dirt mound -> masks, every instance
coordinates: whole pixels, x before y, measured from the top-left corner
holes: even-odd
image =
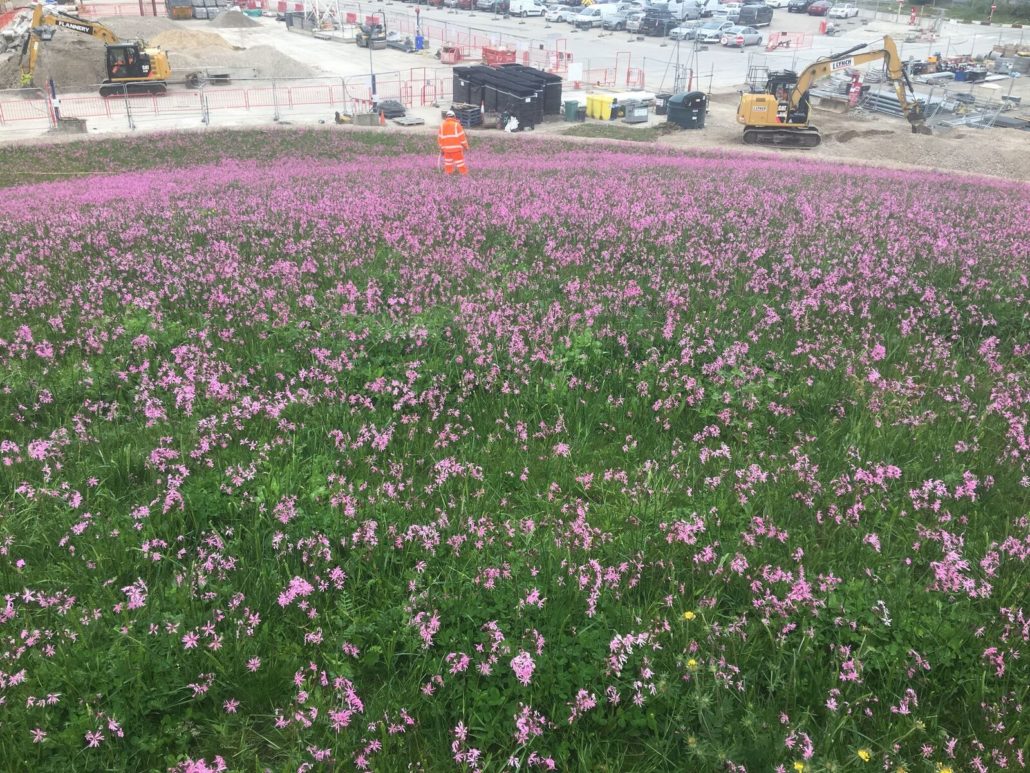
[[[245,50],[237,50],[222,48],[211,48],[169,51],[169,59],[173,72],[182,75],[188,72],[213,67],[223,67],[253,70],[253,78],[299,78],[313,75],[312,69],[269,46],[256,46]],[[246,77],[245,73],[238,77]]]
[[[162,32],[179,28],[176,22],[165,17],[138,17],[117,16],[99,19],[103,24],[111,29],[123,40],[136,40],[141,39],[149,42],[150,38]]]
[[[233,49],[232,45],[217,33],[194,30],[171,29],[160,33],[149,39],[148,43],[162,48],[170,52],[181,50],[214,49]]]
[[[226,29],[233,29],[250,28],[260,26],[259,22],[236,9],[229,9],[219,14],[215,19],[210,22],[211,27]]]
[[[65,35],[58,34],[50,41],[42,45],[32,81],[33,85],[41,88],[45,87],[49,78],[54,79],[58,92],[92,92],[106,77],[106,48],[104,42],[94,39],[69,33]]]
[[[0,89],[5,89],[18,88],[20,82],[20,78],[18,64],[18,58],[14,52],[9,52],[0,55]]]
[[[874,130],[857,131],[855,130],[846,130],[832,135],[839,143],[846,143],[856,138],[863,138],[877,136],[891,135],[895,132],[888,130]]]

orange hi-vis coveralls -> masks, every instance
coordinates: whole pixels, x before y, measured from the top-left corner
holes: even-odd
[[[447,117],[441,125],[438,134],[438,144],[444,159],[444,172],[448,175],[453,174],[455,167],[463,175],[468,175],[468,170],[464,156],[469,144],[463,128],[459,121],[452,117]]]

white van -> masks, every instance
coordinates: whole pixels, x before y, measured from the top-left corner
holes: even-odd
[[[546,7],[541,0],[510,0],[509,7],[509,15],[522,17],[535,16],[543,16],[546,11]]]
[[[674,19],[679,21],[700,19],[703,13],[702,6],[692,0],[670,0],[666,5],[670,11]]]
[[[573,18],[573,22],[574,26],[580,29],[586,29],[602,26],[604,20],[619,13],[618,5],[614,3],[607,3],[603,4],[595,4],[587,7],[578,15]]]

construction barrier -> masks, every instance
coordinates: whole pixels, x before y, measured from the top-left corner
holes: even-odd
[[[766,48],[767,51],[773,51],[779,49],[796,49],[811,48],[813,44],[813,35],[809,33],[773,32],[770,36]],[[822,24],[823,29],[827,22],[824,20]],[[825,28],[821,31],[825,32]]]
[[[368,76],[354,76],[345,79],[290,81],[238,81],[231,85],[210,86],[197,90],[173,90],[164,95],[134,95],[104,98],[96,94],[60,95],[54,106],[50,98],[38,89],[0,91],[0,129],[46,129],[54,126],[53,107],[58,106],[61,117],[89,120],[125,119],[130,128],[142,120],[181,115],[205,115],[208,122],[216,121],[219,113],[263,113],[276,120],[292,112],[331,116],[334,111],[349,113],[366,112],[372,109],[373,97]],[[409,107],[423,107],[452,99],[453,74],[449,68],[414,68],[406,72],[377,73],[375,97],[379,100],[393,99]]]

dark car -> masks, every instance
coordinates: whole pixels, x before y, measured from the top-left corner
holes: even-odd
[[[667,8],[651,7],[646,10],[640,24],[638,31],[642,34],[653,36],[666,36],[673,27],[677,26],[678,22]]]
[[[832,2],[829,0],[817,0],[808,6],[807,11],[808,15],[815,16],[825,16],[832,6]]]
[[[758,27],[770,25],[773,17],[773,9],[765,4],[752,4],[743,6],[738,13],[737,24],[747,26]]]
[[[789,0],[788,7],[788,13],[806,13],[809,7],[815,0]]]

